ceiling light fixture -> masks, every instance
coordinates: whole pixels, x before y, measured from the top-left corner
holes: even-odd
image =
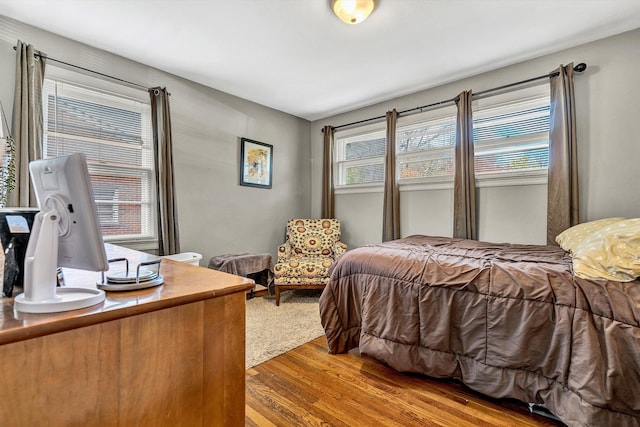
[[[373,11],[375,7],[375,0],[332,0],[331,5],[332,10],[339,19],[348,24],[357,24],[363,22]]]

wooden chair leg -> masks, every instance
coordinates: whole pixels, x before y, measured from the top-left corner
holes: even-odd
[[[279,285],[274,284],[276,301],[276,306],[279,306],[280,298],[280,294],[282,290],[293,290],[302,289],[306,290],[315,289],[324,289],[326,285],[324,284],[285,284],[287,283]]]

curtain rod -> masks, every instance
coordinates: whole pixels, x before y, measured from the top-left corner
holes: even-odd
[[[151,88],[119,78],[103,73],[76,65],[65,62],[48,56],[40,53],[36,53],[33,55],[40,57],[44,57],[47,61],[51,61],[59,63],[75,68],[88,72],[102,76],[107,78],[125,83],[132,86],[140,88],[147,91]],[[13,46],[13,50],[17,50],[17,46]]]
[[[513,83],[507,84],[502,86],[496,87],[475,93],[471,94],[474,96],[480,96],[492,92],[497,91],[515,86],[520,85],[547,78],[555,77],[559,75],[559,72],[553,72],[547,74]],[[580,63],[573,67],[575,72],[580,73],[586,70],[587,66],[585,63]]]
[[[472,93],[472,97],[480,96],[489,93],[532,82],[546,78],[554,77],[559,75],[559,72],[552,72],[547,74],[512,83],[500,86],[474,93]],[[457,97],[450,99],[441,101],[405,110],[398,112],[398,115],[420,111],[420,112],[424,109],[454,102],[457,98]],[[385,118],[386,115],[379,116],[333,127],[334,130],[337,129],[380,119]],[[580,63],[574,66],[574,71],[580,73],[586,70],[587,66],[585,63]],[[320,131],[324,133],[324,128]]]

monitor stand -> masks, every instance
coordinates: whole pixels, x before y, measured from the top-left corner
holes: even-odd
[[[14,307],[17,311],[29,313],[49,313],[66,311],[89,307],[100,303],[105,300],[105,291],[93,288],[71,288],[63,287],[57,288],[57,272],[59,229],[60,220],[59,210],[54,209],[44,212],[39,212],[34,219],[33,230],[25,253],[24,292],[15,297]]]

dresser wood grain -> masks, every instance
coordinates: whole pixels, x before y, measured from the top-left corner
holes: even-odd
[[[245,405],[245,292],[254,286],[251,280],[205,268],[163,259],[159,269],[166,282],[161,286],[144,290],[125,292],[108,292],[104,303],[84,309],[52,314],[27,314],[14,311],[12,298],[3,298],[0,315],[0,425],[9,426],[244,426]],[[66,285],[94,287],[101,274],[64,269]],[[126,256],[134,268],[138,262],[152,260],[153,256],[106,244],[109,259]]]

